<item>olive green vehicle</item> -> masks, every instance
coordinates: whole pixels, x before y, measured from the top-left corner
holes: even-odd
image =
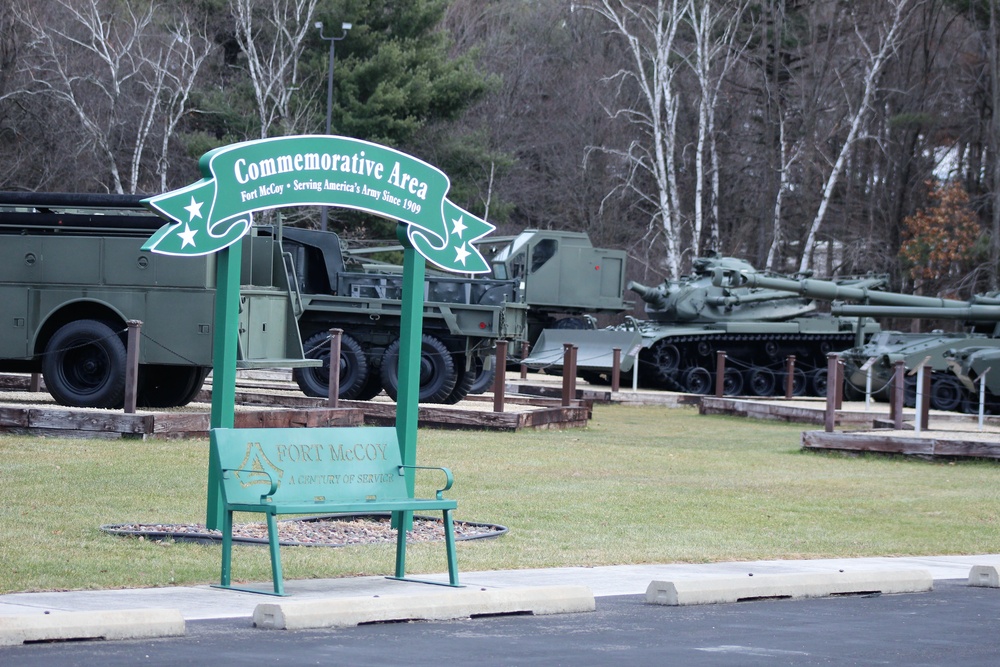
[[[780,289],[770,289],[754,280],[773,276],[759,271],[740,258],[715,256],[694,259],[692,274],[651,287],[632,282],[627,286],[644,300],[646,319],[629,318],[618,326],[594,332],[546,331],[528,362],[538,365],[561,365],[562,345],[568,342],[579,347],[577,365],[581,376],[592,382],[607,382],[612,368],[614,347],[619,348],[622,373],[638,369],[637,383],[644,387],[702,394],[712,391],[717,371],[718,351],[726,352],[723,390],[730,395],[769,396],[786,391],[788,356],[796,356],[791,386],[795,395],[825,395],[827,382],[826,353],[846,348],[878,331],[875,321],[834,317],[818,312],[815,299]],[[850,279],[859,288],[873,289],[885,283],[882,277]]]
[[[141,196],[0,192],[0,301],[4,313],[0,327],[0,371],[41,373],[47,390],[62,406],[114,408],[122,407],[125,393],[127,322],[141,321],[138,364],[137,404],[143,407],[175,407],[187,404],[196,396],[212,366],[216,276],[215,257],[173,257],[143,252],[140,246],[165,222],[140,204]],[[245,260],[241,287],[238,368],[288,367],[311,362],[304,359],[280,249],[275,247],[266,258],[259,252],[256,268]],[[248,253],[253,241],[249,238],[243,247]]]
[[[490,386],[495,370],[492,366],[496,340],[533,341],[545,326],[592,327],[585,315],[601,312],[618,312],[630,306],[622,300],[625,252],[594,248],[585,233],[527,230],[502,247],[491,260],[492,277],[482,278],[428,271],[425,283],[420,388],[420,402],[453,404]],[[282,247],[288,255],[290,282],[295,286],[304,351],[309,358],[322,360],[322,367],[298,368],[292,373],[302,392],[312,396],[326,396],[329,390],[330,329],[341,329],[339,397],[366,401],[384,390],[394,400],[396,395],[402,279],[398,267],[353,261],[335,233],[285,227],[260,234],[281,234]]]
[[[869,391],[876,400],[890,401],[895,362],[902,361],[907,372],[922,364],[931,374],[930,407],[941,410],[971,409],[972,404],[967,388],[953,369],[956,362],[967,366],[965,375],[983,367],[982,360],[990,356],[991,350],[1000,351],[998,328],[1000,321],[1000,299],[995,295],[978,295],[967,301],[866,289],[856,285],[842,285],[816,280],[791,280],[770,276],[742,274],[742,282],[748,286],[765,288],[834,301],[830,311],[834,316],[865,318],[919,318],[964,321],[966,331],[949,333],[938,331],[926,333],[883,331],[840,352],[845,372],[845,396],[851,399],[861,398]],[[916,377],[906,373],[905,404],[914,405],[916,397]]]

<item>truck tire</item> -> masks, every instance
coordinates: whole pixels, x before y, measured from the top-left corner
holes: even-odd
[[[382,387],[380,375],[375,370],[370,368],[368,378],[360,390],[357,396],[353,399],[365,401],[372,399],[382,392]]]
[[[440,340],[427,334],[423,334],[421,347],[419,403],[442,403],[450,396],[458,380],[456,369],[451,353]],[[400,340],[396,339],[386,350],[381,362],[381,375],[382,385],[387,394],[393,401],[397,400],[398,386],[398,367],[400,347]]]
[[[204,367],[190,366],[162,365],[141,365],[137,394],[137,406],[149,408],[160,408],[181,407],[191,402],[201,389],[209,369]]]
[[[293,370],[293,378],[304,394],[315,397],[328,397],[330,378],[330,335],[326,332],[319,332],[307,339],[303,344],[306,358],[323,360],[323,365],[319,367],[297,368]],[[351,400],[357,398],[363,389],[368,378],[370,369],[362,347],[352,336],[343,333],[341,340],[339,371],[339,388],[338,397],[345,400]]]
[[[451,405],[457,404],[461,401],[469,394],[478,374],[475,362],[467,369],[464,355],[456,355],[453,360],[457,370],[457,379],[455,387],[443,403]]]
[[[476,373],[473,383],[469,391],[470,394],[481,394],[487,391],[492,391],[496,372],[493,363],[487,368],[484,360],[481,356],[474,359],[474,366]]]
[[[127,353],[125,345],[117,333],[108,324],[96,320],[87,319],[72,321],[59,328],[47,343],[42,364],[43,377],[48,391],[59,404],[74,407],[119,408],[124,405],[125,382]]]

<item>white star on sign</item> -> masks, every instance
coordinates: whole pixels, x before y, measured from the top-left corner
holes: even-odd
[[[453,228],[452,233],[457,235],[460,238],[462,238],[462,233],[467,227],[463,222],[463,217],[460,216],[458,219],[451,220],[454,224]],[[462,260],[464,265],[464,258],[463,260]]]
[[[182,249],[188,245],[195,246],[194,237],[197,232],[198,231],[190,229],[187,223],[185,223],[185,232],[179,232],[178,235],[182,240]]]
[[[192,195],[191,202],[188,206],[184,207],[189,213],[189,221],[194,219],[195,217],[202,218],[201,209],[203,202],[196,202]]]
[[[461,262],[464,267],[466,263],[466,259],[471,253],[465,249],[465,245],[463,242],[463,245],[456,248],[456,262]]]

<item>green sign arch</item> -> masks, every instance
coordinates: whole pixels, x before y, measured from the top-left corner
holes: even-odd
[[[446,199],[451,183],[442,171],[412,156],[384,146],[352,138],[322,135],[302,135],[244,142],[221,147],[204,154],[198,163],[203,179],[189,186],[144,200],[145,204],[170,220],[147,241],[142,249],[166,255],[202,255],[214,253],[236,242],[252,227],[252,212],[293,206],[314,205],[350,208],[397,220],[407,225],[407,235],[414,248],[431,263],[447,271],[476,274],[489,272],[489,265],[473,243],[495,228]]]

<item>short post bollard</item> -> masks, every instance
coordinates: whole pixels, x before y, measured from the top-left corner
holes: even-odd
[[[899,360],[894,363],[892,403],[892,415],[895,430],[901,430],[903,426],[903,409],[905,397],[905,361]]]
[[[124,405],[124,412],[128,414],[136,413],[139,351],[142,321],[137,320],[127,320],[127,348]]]
[[[330,348],[328,380],[328,407],[332,409],[338,408],[339,401],[340,381],[341,359],[341,343],[343,330],[338,328],[329,329],[330,337]]]
[[[837,376],[838,357],[836,353],[830,353],[826,356],[828,361],[827,368],[827,383],[826,400],[825,423],[825,432],[834,432],[836,416],[836,393],[835,384]]]
[[[41,374],[36,372],[31,374],[29,384],[29,392],[39,392],[41,388]]]
[[[795,363],[796,359],[795,355],[789,355],[786,360],[786,375],[785,398],[788,399],[792,399],[794,395],[794,381]]]
[[[726,366],[726,352],[718,349],[716,359],[715,397],[720,398],[724,396],[724,382]]]
[[[528,366],[522,361],[527,358],[530,350],[530,345],[527,341],[523,341],[521,347],[521,356],[522,362],[520,365],[520,378],[523,380],[527,378],[527,374]]]
[[[844,389],[844,365],[842,359],[841,361],[838,356],[837,362],[834,368],[835,373],[831,380],[834,382],[836,406],[837,411],[842,409]]]
[[[569,390],[570,404],[576,397],[577,365],[578,346],[572,345],[570,351],[570,362],[569,385]]]
[[[618,392],[620,388],[621,360],[621,348],[615,346],[612,351],[613,353],[613,360],[611,382],[611,392]]]
[[[929,424],[929,414],[931,393],[932,375],[931,369],[925,365],[920,369],[923,371],[921,381],[922,400],[921,409],[920,423],[924,429],[927,429]]]
[[[564,348],[562,370],[562,385],[561,406],[568,406],[571,400],[570,395],[571,357],[573,344],[564,342],[563,347]]]
[[[505,381],[507,350],[507,341],[502,340],[498,340],[496,344],[495,363],[494,361],[495,371],[493,390],[494,399],[493,408],[494,412],[500,413],[504,411],[505,395]]]

